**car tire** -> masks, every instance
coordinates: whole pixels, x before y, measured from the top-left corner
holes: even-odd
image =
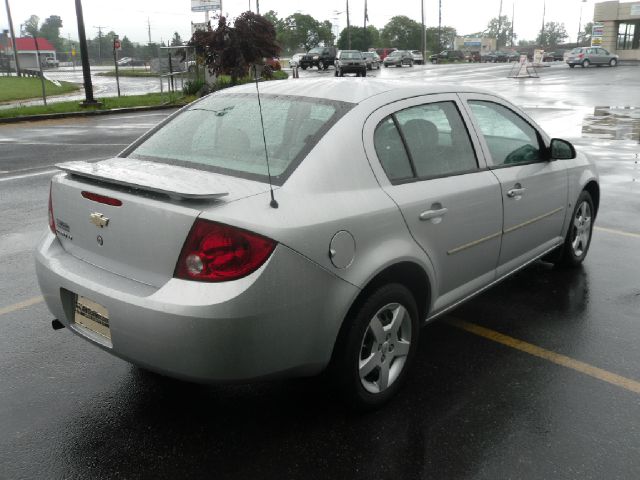
[[[616,60],[615,58],[610,60],[609,65],[611,67],[616,67],[618,62],[617,63],[617,58]]]
[[[437,64],[437,59],[434,59],[432,60],[431,61],[432,64]]]
[[[582,68],[586,68],[590,66],[591,62],[587,59],[585,59],[582,63],[582,65],[581,63]]]
[[[575,66],[575,64],[569,64],[569,68],[574,68]]]
[[[390,67],[389,66],[389,65],[385,63],[384,66],[386,68]]]
[[[338,70],[337,68],[334,72],[334,76],[336,77],[340,76],[338,74]]]
[[[349,405],[359,409],[371,409],[381,406],[397,393],[406,377],[416,352],[419,333],[418,311],[414,297],[406,287],[400,284],[395,283],[382,286],[372,292],[346,319],[335,347],[332,362],[332,373]]]
[[[366,69],[362,71],[361,74],[362,77],[366,77],[367,76],[367,72]]]
[[[305,70],[307,69],[307,66],[301,66],[302,69]]]
[[[553,263],[559,266],[566,267],[577,267],[584,261],[589,249],[592,236],[594,215],[595,211],[593,201],[591,195],[584,189],[579,196],[576,202],[564,243],[561,249]]]
[[[410,61],[409,63],[409,67],[413,67],[414,66],[413,61]]]
[[[325,69],[325,65],[323,61],[321,59],[318,63],[317,67],[319,71]]]
[[[341,69],[339,72],[339,77],[344,77],[344,73]]]

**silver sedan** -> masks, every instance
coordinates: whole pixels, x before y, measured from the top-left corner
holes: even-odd
[[[220,91],[189,105],[135,142],[117,157],[95,163],[75,162],[60,165],[61,173],[52,178],[49,203],[49,226],[36,251],[37,274],[43,295],[58,327],[63,326],[104,350],[140,366],[169,376],[200,382],[231,382],[317,374],[328,367],[348,400],[361,407],[377,407],[397,392],[414,360],[421,326],[541,257],[566,266],[578,266],[587,256],[600,195],[595,167],[567,141],[549,138],[528,116],[500,96],[464,87],[434,86],[381,80],[342,82],[336,78],[263,83],[261,87],[261,113],[254,84]]]

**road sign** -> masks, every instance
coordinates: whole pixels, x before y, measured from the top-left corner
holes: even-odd
[[[191,0],[191,12],[203,12],[221,10],[221,0]]]
[[[113,46],[114,50],[120,50],[122,49],[120,40],[116,38],[115,38],[113,42]]]
[[[71,54],[74,58],[76,55],[76,49],[74,48],[72,48],[71,53]]]

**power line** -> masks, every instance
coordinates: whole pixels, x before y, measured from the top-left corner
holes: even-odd
[[[101,57],[102,37],[102,29],[107,28],[109,28],[105,26],[96,26],[92,27],[98,29],[98,51],[99,63],[101,63],[102,57]]]

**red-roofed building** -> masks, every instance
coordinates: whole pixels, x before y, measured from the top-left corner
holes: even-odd
[[[21,69],[38,69],[36,45],[34,39],[29,37],[24,38],[16,38],[16,47]],[[45,38],[37,37],[38,47],[40,54],[40,59],[45,67],[45,58],[51,57],[56,61],[56,54],[55,47]],[[8,45],[2,45],[1,47],[7,55],[13,56],[12,40],[7,39]],[[12,60],[12,66],[15,67]]]

